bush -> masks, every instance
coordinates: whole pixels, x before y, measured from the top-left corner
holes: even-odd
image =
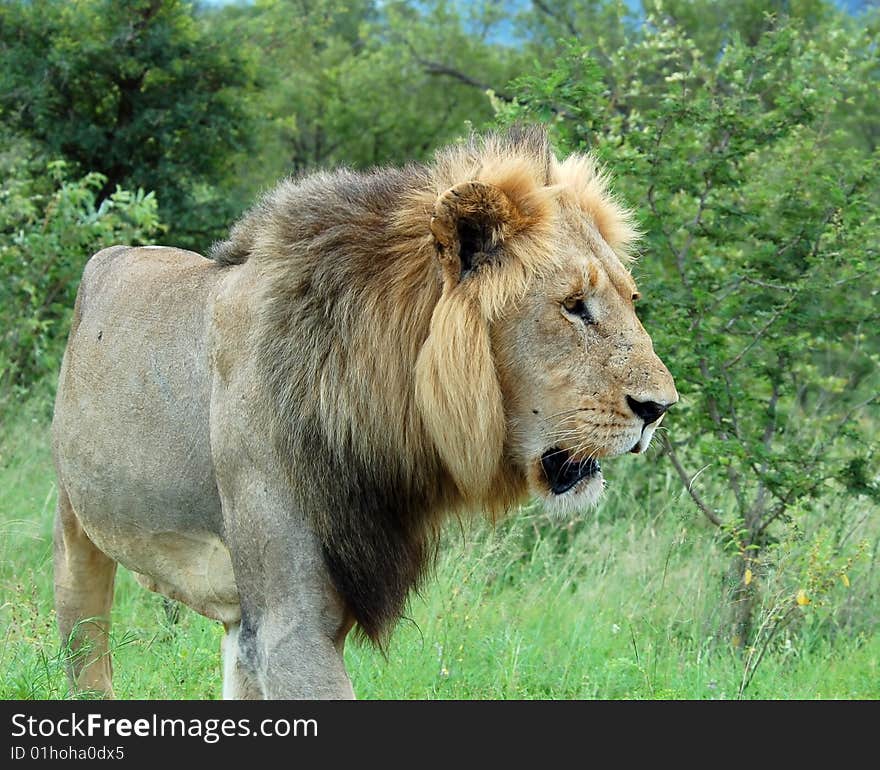
[[[826,575],[813,570],[805,583],[803,564],[816,550],[796,522],[804,513],[830,511],[856,519],[878,499],[877,458],[865,409],[878,402],[878,339],[868,331],[876,324],[876,277],[880,228],[880,154],[864,142],[859,126],[877,121],[876,76],[870,33],[833,16],[820,36],[807,35],[796,20],[765,17],[758,37],[750,44],[734,33],[709,50],[701,50],[689,32],[660,11],[648,18],[637,39],[600,60],[575,42],[549,71],[519,80],[515,104],[498,106],[503,122],[527,118],[549,122],[562,151],[592,150],[614,171],[620,193],[642,216],[645,255],[636,268],[648,296],[640,312],[677,381],[682,401],[672,412],[660,441],[698,510],[724,537],[733,555],[727,577],[728,621],[724,636],[737,647],[763,642],[755,636],[782,626],[754,621],[765,605],[762,585],[786,563],[787,594],[774,603],[773,615],[791,619],[810,603],[807,583],[823,586],[863,550],[849,541],[846,552],[828,554]],[[860,505],[842,504],[860,497]]]
[[[244,95],[254,85],[252,67],[240,37],[217,38],[201,21],[198,7],[181,0],[84,0],[74,3],[58,0],[14,1],[4,2],[0,15],[0,121],[39,144],[49,157],[66,159],[79,175],[94,170],[104,175],[99,200],[109,197],[117,188],[154,190],[161,196],[161,218],[174,225],[173,242],[202,250],[225,231],[218,224],[231,218],[233,207],[218,193],[194,206],[194,197],[230,178],[236,154],[248,150],[251,122]]]
[[[80,276],[87,259],[97,250],[116,243],[143,244],[160,231],[155,195],[139,190],[135,192],[119,189],[98,205],[96,198],[106,179],[95,172],[70,180],[65,162],[57,161],[42,164],[21,153],[27,146],[20,140],[11,143],[12,151],[0,157],[0,223],[0,268],[4,277],[0,289],[0,413],[11,399],[23,397],[38,381],[57,374]]]

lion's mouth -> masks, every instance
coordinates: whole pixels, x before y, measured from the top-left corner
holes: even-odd
[[[590,458],[582,460],[576,460],[570,451],[557,447],[545,451],[541,458],[541,464],[546,478],[552,492],[556,495],[561,495],[568,491],[582,480],[597,475],[600,471],[600,466],[597,460]]]

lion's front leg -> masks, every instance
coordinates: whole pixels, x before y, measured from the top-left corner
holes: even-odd
[[[246,626],[242,635],[241,624],[227,625],[222,643],[223,665],[223,698],[227,700],[242,700],[308,698],[352,699],[354,695],[342,662],[344,639],[331,649],[319,636],[314,645],[305,646],[295,638],[297,633],[289,634],[272,654],[260,661],[255,644],[258,639],[270,637],[273,631],[264,623],[257,631]]]
[[[255,679],[255,667],[249,663],[249,654],[241,654],[239,649],[240,623],[224,624],[225,633],[221,643],[222,663],[222,696],[224,700],[258,700],[264,698],[262,690]]]
[[[237,626],[229,628],[224,638],[223,681],[223,699],[353,699],[354,695],[343,661],[342,643],[336,644],[324,634],[286,621],[277,623],[272,618],[261,620],[254,628]]]
[[[241,623],[228,627],[224,645],[224,697],[278,699],[346,699],[355,697],[343,661],[344,642],[352,623],[345,606],[330,582],[318,541],[283,489],[278,489],[273,482],[252,471],[224,501],[225,536],[231,555],[241,603]]]
[[[214,310],[213,359],[222,363],[215,373],[211,404],[211,446],[222,511],[222,538],[230,553],[242,614],[238,627],[228,627],[224,647],[224,695],[231,697],[277,699],[332,699],[353,698],[353,690],[343,662],[344,640],[353,623],[345,603],[335,590],[324,561],[321,544],[303,508],[304,489],[293,490],[296,482],[267,437],[272,433],[265,420],[274,407],[254,385],[263,376],[248,355],[253,346],[247,332],[254,324],[254,307],[220,297]]]

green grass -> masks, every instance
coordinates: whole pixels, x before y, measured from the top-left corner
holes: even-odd
[[[870,540],[867,553],[852,570],[850,588],[836,587],[773,638],[743,693],[745,663],[758,657],[733,650],[718,631],[722,616],[721,581],[728,562],[716,533],[699,518],[672,479],[662,476],[638,497],[626,488],[626,476],[658,458],[625,457],[612,464],[609,495],[600,510],[573,522],[552,522],[535,507],[523,509],[495,527],[478,520],[448,526],[436,572],[394,634],[386,656],[352,639],[345,656],[359,698],[547,699],[876,698],[880,695],[880,636],[877,632],[877,511],[861,517],[861,533]],[[27,404],[5,424],[0,442],[0,694],[2,699],[65,698],[68,692],[52,606],[51,530],[56,496],[44,409]],[[173,621],[162,598],[140,588],[126,570],[119,570],[113,614],[114,685],[120,698],[210,699],[220,697],[220,626],[183,607]],[[765,577],[768,596],[783,595],[797,584],[790,571]]]

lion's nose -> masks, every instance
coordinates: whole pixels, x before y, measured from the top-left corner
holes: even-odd
[[[661,403],[654,401],[641,401],[627,395],[626,400],[633,412],[647,424],[651,424],[658,420],[673,403]]]

